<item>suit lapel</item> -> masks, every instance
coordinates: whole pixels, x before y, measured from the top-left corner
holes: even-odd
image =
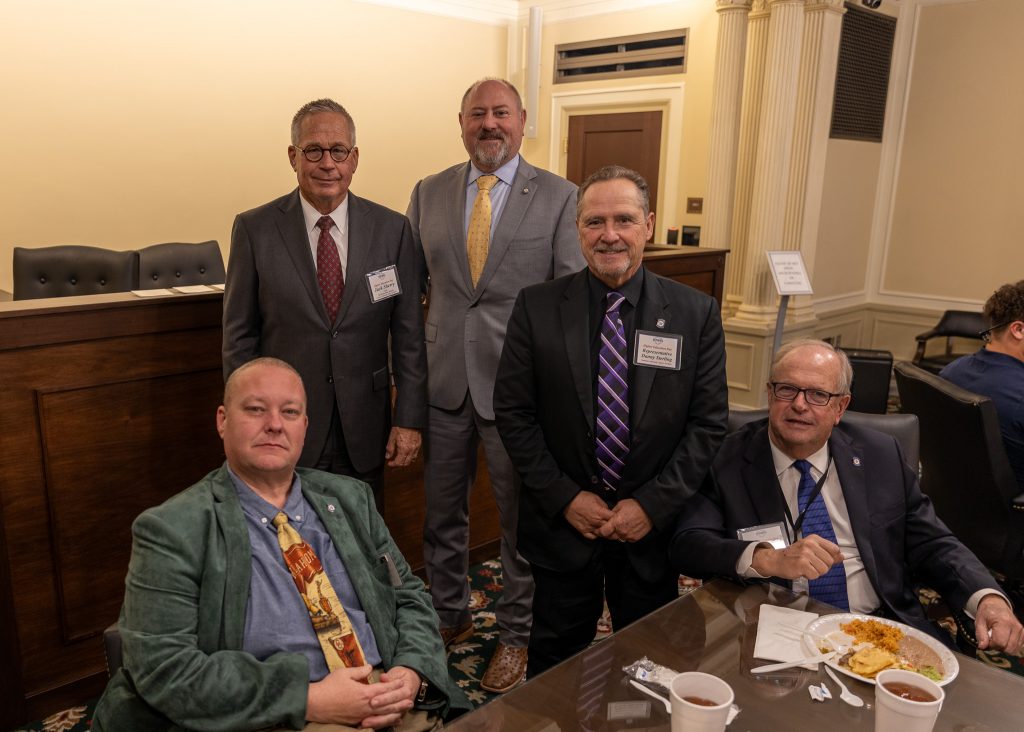
[[[467,234],[465,226],[466,194],[467,180],[471,170],[469,161],[455,171],[449,186],[446,187],[444,206],[448,214],[449,230],[448,243],[451,248],[451,259],[461,276],[461,281],[467,297],[471,297],[474,289],[472,284],[468,261],[467,246]]]
[[[223,636],[231,650],[241,650],[243,642],[246,612],[250,589],[251,561],[251,544],[244,516],[234,487],[226,468],[222,467],[214,479],[212,490],[215,500],[214,509],[225,546],[226,563],[224,577]]]
[[[316,272],[310,248],[309,239],[299,198],[299,193],[297,189],[280,210],[281,214],[276,224],[283,246],[288,253],[314,307],[323,321],[329,325],[327,313],[316,277]]]
[[[587,271],[585,270],[575,276],[567,287],[560,309],[560,314],[567,355],[576,393],[588,425],[594,425],[592,373],[590,355],[589,294],[587,284]]]
[[[345,270],[345,287],[335,323],[343,320],[351,304],[358,296],[358,289],[366,273],[367,261],[375,234],[375,222],[369,214],[368,208],[363,200],[349,193],[348,198],[348,245],[347,262]]]
[[[853,443],[846,433],[834,429],[829,440],[829,447],[842,489],[842,493],[857,547],[869,578],[874,587],[879,587],[877,564],[873,553],[870,529],[870,509],[868,502],[866,481],[862,464],[865,459],[857,445]]]
[[[744,484],[750,501],[755,508],[759,523],[773,523],[781,520],[785,523],[786,505],[778,479],[769,441],[767,424],[764,423],[749,442],[744,455],[744,464],[741,470]]]
[[[536,169],[521,158],[516,173],[498,223],[491,231],[487,259],[476,288],[476,298],[484,291],[497,270],[517,232],[525,214],[537,192],[533,181],[537,176]],[[462,239],[465,241],[465,231]]]
[[[672,322],[670,316],[670,307],[660,282],[645,270],[643,274],[644,280],[642,295],[641,319],[635,330],[663,330],[667,333],[671,333]],[[640,424],[647,407],[657,369],[650,367],[634,366],[633,394],[630,400],[637,412],[632,419],[634,425]],[[664,321],[661,327],[656,327],[660,319]],[[632,353],[627,353],[627,359],[632,361]],[[636,339],[636,334],[634,334],[634,344]]]

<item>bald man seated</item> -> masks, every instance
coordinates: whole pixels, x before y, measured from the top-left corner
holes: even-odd
[[[713,463],[711,473],[701,492],[683,508],[670,549],[672,563],[681,573],[696,577],[724,576],[744,580],[769,580],[787,583],[841,609],[884,616],[919,629],[950,645],[950,637],[928,620],[913,589],[917,581],[936,589],[952,610],[963,610],[975,620],[978,648],[1020,653],[1024,630],[989,572],[937,517],[894,437],[879,432],[850,426],[840,422],[850,400],[852,369],[844,353],[821,341],[801,340],[784,345],[774,358],[768,384],[769,416],[728,435]]]
[[[185,491],[141,515],[132,526],[133,546],[119,626],[124,648],[124,667],[115,673],[96,708],[93,731],[309,729],[338,730],[391,728],[405,732],[437,729],[445,715],[471,706],[449,677],[436,615],[422,582],[413,575],[376,510],[369,486],[355,479],[297,467],[307,427],[305,390],[298,372],[281,360],[261,357],[232,372],[216,420],[227,459],[225,464]]]

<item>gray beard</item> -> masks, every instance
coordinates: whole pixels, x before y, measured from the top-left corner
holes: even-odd
[[[479,145],[475,148],[472,158],[477,167],[483,170],[495,170],[505,162],[509,150],[509,146],[507,140],[502,140],[496,152],[492,155],[485,153]]]

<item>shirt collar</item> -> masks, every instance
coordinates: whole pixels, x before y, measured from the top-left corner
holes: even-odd
[[[520,155],[519,153],[492,173],[502,182],[511,186],[516,174],[520,159]],[[475,187],[477,179],[481,176],[487,174],[480,171],[471,161],[471,168],[467,182],[467,188],[471,185]]]
[[[781,477],[786,470],[793,466],[794,459],[787,455],[769,439],[772,455],[777,476]],[[828,441],[816,452],[805,459],[817,470],[819,474],[823,474],[828,465],[829,458]]]
[[[279,509],[265,500],[260,496],[227,465],[227,470],[240,501],[244,513],[258,520],[268,519],[260,522],[277,531],[272,522],[277,513],[282,510],[288,515],[290,523],[300,524],[306,519],[300,476],[295,474],[283,509]]]
[[[642,294],[645,268],[642,265],[627,282],[615,290],[624,296],[626,300],[633,308],[637,307]],[[594,273],[588,269],[588,278],[593,292],[597,294],[599,299],[603,299],[612,289],[594,275]]]
[[[318,211],[304,198],[300,192],[299,196],[306,228],[307,232],[315,230],[318,237],[319,231],[317,223],[323,215]],[[350,196],[347,193],[339,206],[327,215],[331,217],[335,226],[344,237],[347,229],[348,205]]]

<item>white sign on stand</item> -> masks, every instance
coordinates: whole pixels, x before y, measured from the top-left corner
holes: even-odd
[[[781,343],[786,312],[790,295],[809,295],[814,293],[800,251],[766,251],[770,268],[777,291],[781,297],[776,324],[773,347],[773,354],[778,351]]]

